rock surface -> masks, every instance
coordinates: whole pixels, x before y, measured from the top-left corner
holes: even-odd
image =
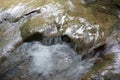
[[[68,71],[62,72],[61,77],[56,74],[56,78],[50,78],[50,73],[48,80],[54,80],[58,79],[63,80],[78,80],[86,73],[79,73],[79,65],[81,66],[80,69],[84,64],[85,68],[89,63],[89,69],[93,64],[94,62],[96,57],[103,56],[105,52],[108,53],[115,53],[113,48],[108,48],[110,47],[116,43],[117,45],[119,42],[119,35],[118,31],[113,32],[120,20],[119,19],[120,14],[119,13],[120,6],[119,4],[120,0],[105,0],[107,1],[101,0],[65,0],[45,0],[47,1],[41,0],[15,0],[17,1],[12,0],[8,1],[9,0],[0,0],[0,54],[0,76],[6,76],[1,78],[8,80],[12,79],[13,80],[21,80],[21,77],[28,76],[24,78],[28,80],[33,80],[37,80],[37,78],[41,80],[45,78],[45,79],[48,77],[37,77],[42,75],[41,74],[35,73],[35,74],[27,72],[30,66],[32,60],[31,56],[28,56],[26,50],[32,49],[30,47],[36,44],[32,44],[32,41],[36,40],[39,41],[44,38],[47,40],[44,44],[48,44],[51,45],[52,41],[55,45],[57,43],[54,41],[61,42],[60,38],[57,36],[66,36],[68,37],[64,39],[64,42],[70,42],[70,46],[73,45],[72,48],[75,50],[76,54],[80,54],[81,57],[79,61],[72,61],[76,62],[76,66],[72,67],[68,65],[70,69]],[[66,75],[68,77],[62,76],[66,73],[64,72],[69,72],[73,71],[73,73]],[[90,74],[95,74],[95,73],[100,70],[93,71],[89,70]],[[76,76],[71,77],[69,76],[74,74],[75,71]],[[30,44],[26,43],[29,38]],[[81,59],[82,58],[84,63],[80,63]],[[105,67],[100,71],[100,72],[104,71]],[[43,63],[46,59],[47,58],[43,58]],[[73,69],[77,67],[78,71]],[[92,63],[88,61],[92,59]],[[36,32],[38,35],[35,37]],[[111,37],[115,39],[113,41]],[[67,69],[66,66],[62,66]],[[40,64],[45,66],[45,65],[41,63]],[[118,35],[116,36],[114,38],[114,35]],[[54,40],[54,37],[58,37],[56,38]],[[116,53],[115,55],[120,55]],[[83,69],[88,69],[88,67]],[[23,45],[27,45],[27,47],[25,46]],[[66,65],[69,63],[68,61]],[[47,57],[46,54],[45,57]],[[98,61],[99,62],[103,60]],[[32,52],[35,53],[37,52]],[[10,76],[8,75],[11,74]]]

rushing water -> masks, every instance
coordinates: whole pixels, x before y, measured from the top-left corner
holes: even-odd
[[[96,59],[96,54],[98,54],[97,57],[101,53],[105,51],[101,49],[99,50],[94,52],[94,47],[96,50],[96,44],[98,49],[100,46],[98,44],[105,41],[109,36],[109,35],[113,29],[113,25],[116,23],[116,18],[115,16],[104,13],[104,9],[106,11],[109,6],[99,5],[101,7],[99,11],[96,5],[94,6],[96,9],[95,10],[86,5],[86,7],[80,3],[86,4],[90,2],[87,0],[79,0],[83,2],[79,2],[78,0],[45,0],[47,1],[41,0],[33,0],[29,2],[29,0],[20,0],[22,1],[17,0],[12,3],[13,0],[11,1],[4,0],[0,5],[0,6],[3,5],[0,9],[0,80],[80,80],[86,73],[90,71],[91,66],[93,66],[94,62]],[[117,73],[120,73],[120,47],[118,41],[116,45],[112,44],[112,48],[108,49],[111,45],[112,40],[109,40],[111,41],[107,43],[108,45],[106,48],[105,52],[110,53],[114,53],[115,55],[115,61],[113,65],[106,68],[115,69],[111,72]],[[83,61],[81,58],[85,55],[87,55],[87,56]],[[37,37],[34,35],[36,32],[39,33]],[[86,54],[93,51],[93,56],[90,54]],[[76,51],[78,51],[82,55],[78,55]],[[73,40],[75,44],[72,43]],[[97,1],[95,0],[90,0],[93,1]],[[30,36],[33,34],[31,38]],[[47,37],[42,37],[45,36]]]
[[[32,74],[32,78],[38,78],[38,80],[74,80],[79,80],[88,70],[92,65],[93,61],[93,59],[85,60],[86,61],[81,61],[81,56],[79,55],[77,55],[76,51],[73,50],[69,45],[69,44],[62,42],[64,43],[58,43],[50,46],[46,46],[42,44],[39,42],[33,42],[29,43],[25,43],[18,48],[15,52],[15,54],[11,55],[11,57],[1,66],[4,66],[4,68],[8,66],[13,66],[9,68],[8,71],[3,71],[3,73],[2,73],[5,77],[2,79],[6,79],[6,78],[10,79],[15,80],[14,76],[16,75],[17,78],[21,78],[25,79]],[[14,61],[13,59],[14,57]],[[27,73],[26,71],[27,69]],[[19,71],[20,70],[22,71]],[[34,74],[36,75],[33,75]]]

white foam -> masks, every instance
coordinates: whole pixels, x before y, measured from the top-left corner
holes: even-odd
[[[28,52],[33,58],[33,62],[32,60],[30,71],[31,69],[31,71],[36,73],[36,72],[41,74],[46,77],[48,76],[48,78],[50,74],[54,74],[53,80],[55,80],[56,76],[60,76],[61,78],[59,79],[64,80],[66,76],[67,80],[74,80],[72,79],[78,80],[80,76],[88,71],[89,67],[93,66],[92,65],[92,60],[86,61],[81,61],[81,56],[77,54],[74,50],[70,48],[68,44],[57,44],[49,46],[45,46],[39,43],[34,43],[28,51]],[[60,74],[55,72],[61,72]]]
[[[30,51],[29,52],[32,57],[33,55],[33,69],[32,67],[33,71],[40,73],[43,73],[41,74],[46,75],[51,72],[53,66],[52,59],[52,55],[49,48],[47,46],[37,45],[38,44],[34,45]]]
[[[36,44],[32,47],[31,48],[28,52],[32,57],[33,55],[33,59],[32,66],[33,71],[40,73],[41,73],[45,76],[50,74],[56,70],[62,70],[67,68],[67,66],[68,68],[72,60],[71,59],[69,53],[66,52],[66,53],[62,51],[62,47],[66,47],[64,48],[68,47],[65,45],[61,45],[59,44],[51,46],[45,46],[39,43]]]

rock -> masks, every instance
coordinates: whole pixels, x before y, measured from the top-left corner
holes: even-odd
[[[86,4],[98,1],[96,0],[81,0],[82,5],[83,4]]]
[[[74,1],[68,0],[67,1],[61,0],[45,0],[47,1],[41,0],[35,0],[31,1],[27,0],[18,0],[14,1],[14,0],[9,1],[7,0],[3,0],[5,1],[1,1],[0,6],[0,64],[5,64],[5,69],[3,66],[0,68],[0,72],[1,72],[5,73],[7,71],[8,74],[13,73],[14,75],[14,70],[19,73],[18,76],[24,75],[22,77],[27,76],[27,70],[30,65],[29,60],[31,60],[31,57],[26,57],[27,52],[26,51],[27,49],[31,47],[32,46],[22,48],[23,51],[20,51],[21,54],[19,54],[19,49],[17,54],[15,54],[16,49],[20,46],[26,42],[30,42],[38,41],[45,37],[47,41],[44,43],[49,42],[46,44],[52,45],[50,44],[53,40],[53,44],[57,42],[55,40],[57,40],[61,41],[61,38],[58,37],[61,36],[63,41],[72,44],[77,53],[84,57],[85,54],[85,57],[82,64],[88,64],[91,66],[93,64],[89,64],[89,63],[93,62],[91,61],[86,62],[86,59],[89,59],[89,56],[94,49],[101,47],[100,43],[106,41],[107,37],[109,37],[116,25],[119,19],[116,16],[116,14],[111,14],[111,13],[116,11],[116,8],[111,8],[110,6],[112,5],[112,7],[115,5],[119,6],[118,2],[110,2],[110,5],[106,4],[108,0],[104,2],[104,4],[98,1],[94,0],[81,0],[87,3],[91,3],[86,5],[81,4],[78,0],[72,0]],[[29,80],[32,76],[31,80],[32,80],[38,77],[36,77],[36,72],[35,74],[31,74],[30,77],[24,78]],[[77,69],[82,70],[83,66],[79,68],[77,65],[75,70],[72,67],[72,71],[73,70],[79,74],[80,72],[76,70]],[[19,79],[21,79],[21,77],[15,77],[17,76],[13,75],[7,78],[11,78],[10,79],[14,78],[14,80]],[[97,52],[97,50],[94,56],[98,57]],[[62,76],[56,76],[56,78],[63,79],[59,78]],[[54,40],[54,36],[58,38],[56,39]],[[42,74],[38,74],[37,76],[39,76]],[[22,65],[22,67],[17,65]],[[43,76],[42,79],[45,80]],[[73,74],[69,74],[69,76],[71,75]],[[73,78],[74,79],[70,78],[73,80],[75,79]],[[94,3],[92,4],[93,1]],[[3,62],[5,61],[6,63]],[[24,73],[25,70],[25,75]],[[2,77],[2,73],[1,74]]]
[[[119,75],[120,77],[120,74],[112,73],[113,72],[108,72],[108,73],[104,75],[104,80],[108,80],[106,79],[110,80],[108,79],[113,80],[119,80],[120,79]]]

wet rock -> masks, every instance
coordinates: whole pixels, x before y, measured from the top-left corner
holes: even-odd
[[[96,0],[81,0],[82,4],[86,4],[98,1]]]
[[[108,72],[108,73],[104,75],[104,80],[119,80],[120,78],[120,76],[119,78],[120,74],[112,73],[113,72]]]
[[[90,80],[104,80],[104,78],[98,73],[94,74],[96,75],[92,75]]]
[[[119,40],[116,39],[119,38],[119,33],[117,33],[116,29],[114,33],[114,34],[111,35],[106,42],[107,44],[106,45],[105,54],[101,57],[96,59],[94,63],[93,68],[92,67],[91,71],[88,72],[88,75],[87,73],[85,77],[82,78],[86,80],[87,78],[89,80],[88,77],[89,79],[92,74],[95,75],[99,72],[99,74],[103,80],[107,80],[108,79],[112,80],[113,78],[117,80],[118,79],[119,80],[118,74],[119,75],[120,74],[119,71],[120,73],[119,68],[120,68],[119,65],[119,51],[120,53],[119,48]],[[111,75],[112,76],[108,76],[109,74],[113,74],[113,76]],[[107,77],[105,77],[106,75],[107,75]],[[94,77],[93,80],[95,79]]]
[[[116,26],[116,30],[120,31],[120,24],[119,22]]]
[[[71,40],[67,35],[63,35],[62,37],[62,41],[67,42],[65,43],[70,43],[71,41]]]
[[[112,30],[112,27],[116,21],[112,19],[115,19],[115,16],[110,15],[102,12],[103,13],[99,12],[96,11],[97,14],[93,14],[92,9],[93,8],[85,8],[88,10],[84,11],[87,13],[83,13],[79,11],[79,10],[74,9],[73,11],[71,10],[69,11],[69,10],[70,6],[66,5],[64,6],[69,7],[68,9],[62,6],[64,4],[54,4],[56,3],[52,4],[45,5],[39,9],[41,13],[34,15],[27,19],[26,20],[21,27],[21,34],[23,39],[36,32],[39,32],[46,36],[53,36],[64,35],[68,35],[75,43],[78,48],[78,53],[82,53],[84,56],[84,53],[88,53],[85,49],[80,46],[88,47],[86,48],[88,49],[98,44],[103,40],[104,41],[107,35],[108,36]],[[83,12],[85,7],[73,1],[69,2],[76,7],[83,9]],[[101,16],[101,18],[97,16],[95,16],[100,14]],[[86,15],[90,15],[92,17],[86,17]],[[65,9],[68,10],[68,12],[65,12]],[[103,23],[107,21],[109,23]],[[77,13],[79,14],[75,15],[73,15]],[[57,13],[56,15],[53,13]],[[111,18],[111,19],[108,18],[112,17]],[[78,11],[80,12],[75,12]],[[104,17],[107,16],[106,18]],[[54,9],[51,9],[52,8]],[[84,18],[81,18],[82,17]]]
[[[30,42],[35,41],[39,41],[43,39],[43,35],[41,33],[37,32],[29,36],[25,39],[24,38],[23,42]]]
[[[102,51],[104,52],[104,45],[106,40],[108,38],[115,27],[117,22],[118,22],[118,17],[116,17],[116,14],[111,14],[112,12],[116,12],[116,8],[113,8],[115,4],[119,9],[119,3],[117,2],[110,2],[109,1],[110,5],[108,5],[107,1],[103,1],[89,0],[81,0],[86,3],[90,3],[95,2],[95,3],[87,5],[83,5],[77,0],[66,0],[68,1],[60,0],[45,0],[47,1],[41,0],[32,0],[34,1],[24,0],[20,1],[20,0],[13,1],[3,0],[5,1],[1,1],[0,6],[0,58],[0,65],[1,63],[0,70],[1,76],[5,76],[4,78],[9,80],[10,79],[14,80],[19,79],[25,79],[32,80],[37,79],[46,80],[79,80],[79,75],[83,76],[84,72],[85,72],[84,69],[88,69],[90,67],[88,66],[92,66],[91,61],[92,63],[96,60],[90,60],[92,59],[102,55],[103,57]],[[76,50],[79,55],[76,54],[76,56],[80,56],[85,58],[84,59],[82,63],[77,63],[73,65],[69,66],[69,63],[68,65],[70,68],[70,72],[69,69],[67,75],[68,79],[62,77],[66,74],[64,71],[59,71],[53,72],[57,74],[54,76],[52,74],[48,76],[42,76],[41,78],[41,74],[35,73],[30,74],[27,69],[31,66],[30,63],[32,59],[31,56],[27,56],[28,52],[26,52],[26,50],[31,49],[31,43],[30,45],[24,44],[22,45],[23,42],[29,42],[35,44],[34,41],[39,41],[44,39],[43,44],[49,46],[53,44],[61,43],[61,41],[69,43],[71,46],[71,41],[73,46],[74,50]],[[63,54],[63,56],[59,56],[64,60],[61,59],[63,62],[63,64],[67,63],[63,61],[67,59],[68,61],[70,57],[67,57],[69,55]],[[58,68],[62,65],[62,61],[61,65],[57,65],[56,68]],[[40,58],[44,60],[47,58],[45,54],[45,58]],[[104,43],[103,45],[98,45],[102,42]],[[66,67],[64,65],[59,69]],[[62,57],[66,55],[66,59]],[[47,78],[51,76],[52,76],[51,79]],[[96,54],[98,53],[102,53],[100,55]],[[33,50],[34,52],[32,53],[38,53]],[[74,77],[73,74],[77,74]],[[21,45],[25,47],[23,47],[19,46]],[[80,58],[79,62],[82,59]],[[58,74],[62,74],[60,75],[56,75]],[[37,58],[37,55],[33,55],[36,56]],[[91,58],[89,56],[90,54]],[[106,57],[103,58],[106,59]],[[104,4],[101,3],[103,2]],[[83,72],[82,74],[80,73]]]
[[[118,15],[119,14],[120,7],[119,6],[120,2],[117,0],[97,0],[97,2],[93,4],[90,4],[90,5],[95,7],[92,7],[100,12],[103,12],[109,14],[113,14]],[[97,6],[96,7],[96,5],[97,5]],[[119,17],[120,16],[118,16],[118,17]]]
[[[0,32],[2,32],[1,37],[0,35],[1,39],[0,44],[0,49],[1,55],[0,53],[1,57],[3,55],[8,55],[10,51],[16,47],[19,43],[21,43],[22,40],[20,34],[19,28],[18,28],[20,24],[19,23],[11,24],[6,22],[6,23],[1,24],[0,27],[1,28]]]

